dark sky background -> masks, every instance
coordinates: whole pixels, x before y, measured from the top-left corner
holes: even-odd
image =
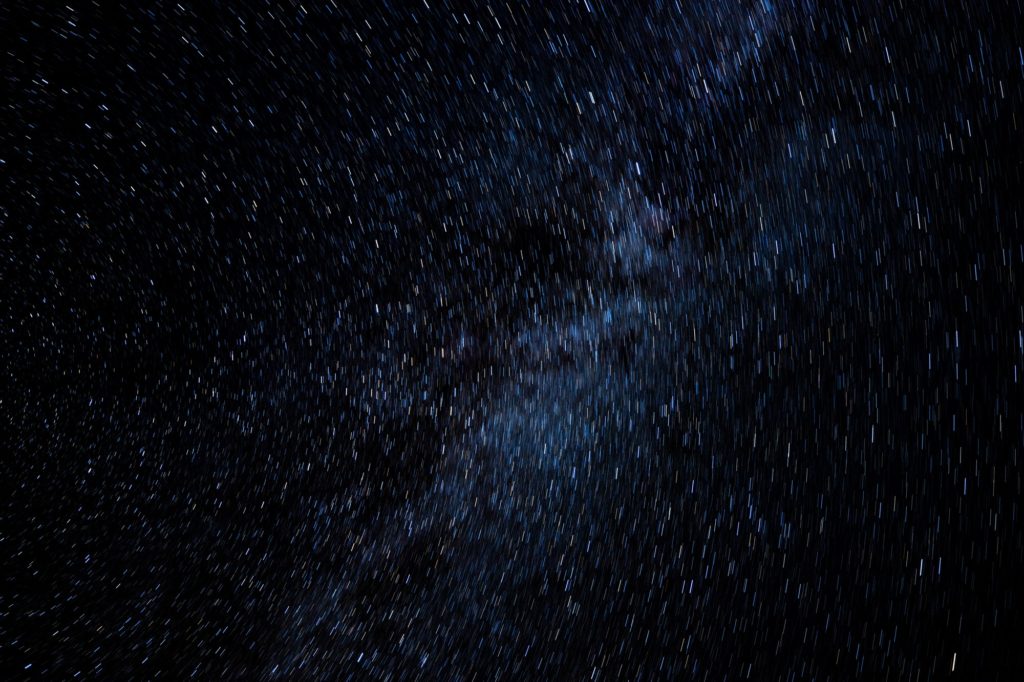
[[[1022,167],[1024,59],[1019,2],[934,1],[445,2],[13,3],[0,7],[3,95],[0,105],[0,471],[0,653],[5,679],[373,679],[1018,680],[1024,639],[1021,620],[1024,333]]]

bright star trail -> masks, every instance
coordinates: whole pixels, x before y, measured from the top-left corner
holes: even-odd
[[[773,0],[450,2],[31,3],[14,0],[2,8],[4,97],[0,103],[0,420],[3,472],[0,652],[4,679],[473,680],[1019,680],[1024,639],[1021,616],[1024,323],[1024,61],[1021,6],[1010,2]]]

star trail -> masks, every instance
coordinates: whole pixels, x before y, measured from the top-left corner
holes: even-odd
[[[0,528],[0,655],[5,679],[472,680],[1018,680],[1024,648],[1022,498],[1024,327],[1024,58],[1020,2],[774,0],[281,2],[13,3],[0,8],[5,93],[0,104],[0,439],[5,487]]]

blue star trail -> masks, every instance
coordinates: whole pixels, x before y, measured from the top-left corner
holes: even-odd
[[[17,0],[5,6],[0,117],[0,441],[6,490],[0,509],[0,661],[5,679],[474,680],[1018,680],[1021,662],[1024,303],[1022,8],[1019,3],[748,0],[621,2],[247,2],[35,5]]]

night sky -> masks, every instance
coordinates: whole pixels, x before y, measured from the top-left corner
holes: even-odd
[[[446,0],[64,4],[8,0],[0,10],[0,500],[0,659],[3,679],[475,680],[1021,680],[1022,670],[1024,400],[1024,7],[1008,0],[694,0],[453,3]]]

